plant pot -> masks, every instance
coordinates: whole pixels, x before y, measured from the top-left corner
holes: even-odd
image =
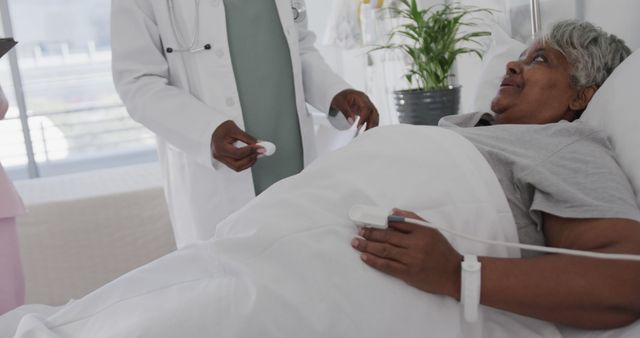
[[[395,102],[399,116],[399,121],[402,123],[420,125],[437,125],[439,120],[444,116],[457,114],[459,109],[460,95],[460,85],[453,87],[426,91],[420,90],[403,90],[394,92],[394,96]]]

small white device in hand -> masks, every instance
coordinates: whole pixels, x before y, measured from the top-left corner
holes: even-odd
[[[349,212],[349,216],[352,221],[358,226],[364,226],[376,228],[381,229],[386,229],[387,227],[388,218],[391,213],[387,212],[380,208],[362,205],[354,205]]]
[[[255,144],[265,149],[265,153],[260,155],[259,157],[271,156],[275,153],[277,148],[276,148],[275,144],[272,143],[267,141],[259,141]],[[247,146],[247,144],[241,141],[235,141],[234,146],[239,148]]]
[[[276,152],[276,148],[275,144],[272,143],[267,141],[260,141],[255,145],[257,145],[265,149],[265,153],[262,155],[267,156],[271,156]]]
[[[423,226],[437,230],[443,233],[447,233],[460,238],[471,241],[490,245],[515,248],[546,253],[560,254],[601,259],[640,262],[640,255],[630,254],[622,254],[595,252],[580,250],[524,244],[517,242],[507,242],[478,238],[456,231],[441,226],[435,225],[427,221],[401,216],[392,215],[384,210],[377,207],[361,205],[354,205],[350,210],[349,215],[350,219],[358,226],[365,226],[382,229],[386,229],[388,222],[404,222]]]

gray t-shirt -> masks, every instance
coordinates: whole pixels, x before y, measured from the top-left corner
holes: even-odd
[[[565,121],[546,125],[493,125],[493,117],[489,114],[476,113],[446,117],[440,121],[440,126],[450,128],[472,142],[486,159],[496,174],[511,208],[518,230],[520,243],[545,245],[544,236],[542,232],[542,212],[566,218],[620,218],[640,221],[640,211],[635,202],[634,192],[628,179],[619,166],[608,141],[603,133],[579,120],[570,123]]]

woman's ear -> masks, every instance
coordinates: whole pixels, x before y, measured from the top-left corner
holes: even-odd
[[[586,109],[588,104],[598,89],[596,85],[593,85],[580,89],[577,93],[575,97],[570,104],[569,107],[571,110],[580,112]]]

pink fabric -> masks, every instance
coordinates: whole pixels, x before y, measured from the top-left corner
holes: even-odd
[[[25,209],[22,201],[20,197],[17,193],[14,187],[9,178],[4,171],[4,170],[0,162],[0,218],[13,218],[24,213]]]
[[[0,218],[0,315],[1,315],[15,308],[24,304],[25,298],[25,288],[24,279],[20,257],[16,224],[15,218]]]

